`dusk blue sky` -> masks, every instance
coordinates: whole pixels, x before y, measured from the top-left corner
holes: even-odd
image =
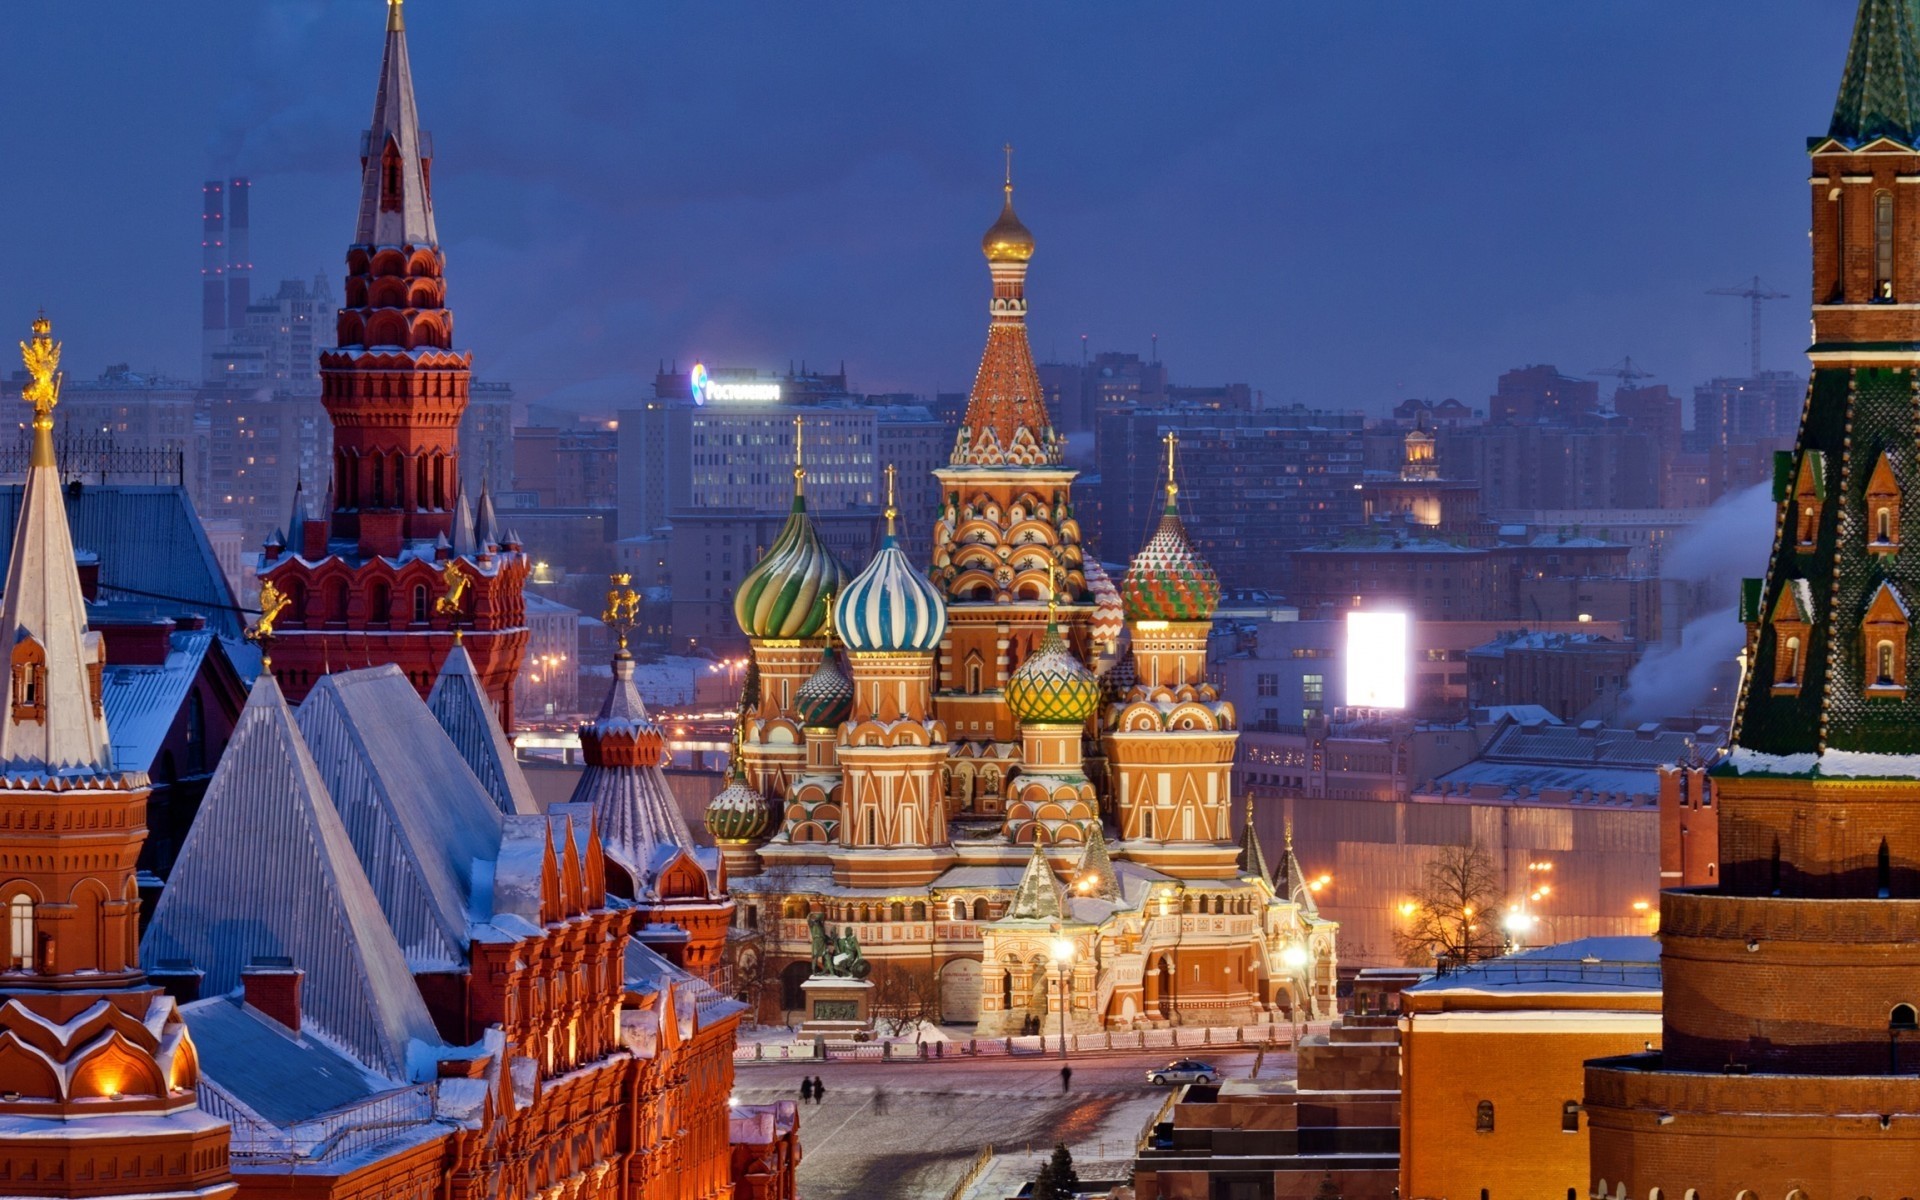
[[[1768,307],[1767,366],[1801,368],[1806,329],[1806,136],[1824,133],[1846,50],[1855,0],[1493,0],[1215,3],[694,3],[623,0],[407,0],[419,105],[436,142],[435,191],[460,345],[475,351],[477,374],[586,404],[637,396],[661,358],[771,367],[846,362],[858,388],[962,391],[978,362],[989,286],[978,239],[997,211],[1001,142],[1015,143],[1018,209],[1039,243],[1028,286],[1037,354],[1076,357],[1082,332],[1096,349],[1161,350],[1178,382],[1245,381],[1280,401],[1375,409],[1408,394],[1483,403],[1501,369],[1534,361],[1580,374],[1629,355],[1678,389],[1747,367],[1746,303],[1703,293],[1757,275],[1792,297]],[[187,376],[198,351],[198,189],[204,177],[253,176],[256,291],[286,276],[338,275],[356,204],[358,139],[370,110],[383,33],[381,0],[87,0],[22,6],[0,86],[11,144],[0,215],[12,246],[0,260],[0,323],[21,329],[44,304],[81,376],[117,361]]]

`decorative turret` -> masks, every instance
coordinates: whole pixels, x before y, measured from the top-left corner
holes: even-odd
[[[51,433],[61,385],[60,349],[43,314],[21,348],[29,382],[22,395],[32,408],[31,448],[0,610],[0,626],[12,655],[6,708],[0,716],[0,860],[8,864],[0,891],[0,1058],[0,1170],[12,1194],[226,1198],[235,1193],[227,1168],[227,1123],[197,1108],[198,1055],[173,999],[145,979],[138,953],[140,906],[135,871],[146,830],[147,779],[115,772],[101,699],[103,644],[88,627]],[[154,1165],[111,1174],[105,1163]]]
[[[634,681],[634,662],[626,644],[637,615],[638,597],[625,577],[616,577],[603,620],[617,634],[618,646],[612,665],[613,682],[596,718],[578,727],[585,767],[568,802],[589,805],[607,857],[627,878],[609,881],[609,889],[633,899],[638,916],[636,935],[696,974],[711,979],[718,971],[734,904],[727,894],[723,861],[717,851],[696,845],[661,768],[668,758],[662,731],[648,713]]]
[[[319,355],[322,400],[333,429],[325,513],[312,517],[298,500],[283,541],[262,559],[257,577],[288,603],[274,631],[274,658],[289,702],[298,703],[327,673],[374,663],[393,663],[425,694],[459,635],[506,730],[514,728],[514,686],[528,641],[524,590],[531,563],[513,547],[490,547],[490,507],[483,497],[482,529],[474,531],[463,510],[459,428],[469,400],[472,354],[458,347],[432,193],[433,141],[420,127],[405,26],[396,3],[390,10],[371,121],[357,147],[363,182],[333,339]]]
[[[8,712],[0,715],[0,770],[65,776],[110,774],[112,761],[101,701],[105,648],[99,633],[89,630],[53,442],[54,409],[59,400],[61,345],[50,338],[50,322],[42,315],[32,324],[32,341],[20,344],[29,380],[22,396],[32,408],[31,451],[0,612],[0,631],[11,654]]]
[[[1211,620],[1218,603],[1221,588],[1212,567],[1192,547],[1177,509],[1178,486],[1174,477],[1174,457],[1178,439],[1175,433],[1166,434],[1167,454],[1166,502],[1161,521],[1130,565],[1121,590],[1127,618],[1132,621],[1194,622]]]
[[[1128,856],[1182,878],[1231,878],[1237,871],[1238,850],[1230,831],[1231,769],[1237,743],[1236,712],[1207,679],[1207,644],[1220,587],[1212,570],[1192,549],[1178,515],[1175,474],[1176,434],[1167,434],[1166,509],[1160,526],[1133,561],[1121,590],[1129,621],[1134,683],[1104,714],[1102,739],[1123,847]]]
[[[740,628],[749,638],[762,640],[811,638],[823,632],[828,622],[828,597],[842,589],[848,573],[814,528],[807,512],[804,491],[805,471],[802,458],[804,417],[794,417],[795,443],[794,493],[789,518],[770,548],[743,581],[734,598],[735,615]]]
[[[838,830],[841,851],[834,855],[835,879],[848,886],[922,886],[932,881],[954,857],[948,846],[948,815],[940,787],[941,768],[948,751],[946,726],[933,712],[932,688],[935,658],[946,629],[946,605],[938,590],[910,564],[896,542],[895,468],[886,467],[886,530],[879,553],[834,601],[835,630],[849,650],[854,694],[851,709],[836,733],[835,762],[842,776],[843,811]],[[851,852],[882,848],[893,853],[878,856]],[[818,749],[809,732],[809,756]]]
[[[759,679],[757,671],[750,661],[743,684],[731,740],[726,786],[709,802],[702,819],[719,847],[730,877],[748,877],[759,873],[761,868],[758,847],[772,832],[777,818],[776,808],[749,780],[743,748],[746,728],[758,700]]]
[[[1083,735],[1101,700],[1101,684],[1062,640],[1055,608],[1050,602],[1047,629],[1041,644],[1011,676],[1006,689],[1007,702],[1021,726],[1021,767],[1009,786],[1005,831],[1010,840],[1057,843],[1081,840],[1099,825],[1097,794],[1083,767]]]

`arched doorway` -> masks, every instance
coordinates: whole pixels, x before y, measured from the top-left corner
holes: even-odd
[[[940,1014],[943,1023],[972,1025],[978,1021],[980,1005],[982,978],[980,961],[972,959],[956,959],[947,963],[940,971]]]
[[[788,1012],[805,1012],[805,993],[802,986],[812,974],[810,963],[797,961],[784,968],[781,973],[781,1008]]]

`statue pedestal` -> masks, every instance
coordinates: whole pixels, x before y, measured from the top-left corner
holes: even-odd
[[[874,985],[866,980],[844,977],[815,975],[801,985],[805,1001],[806,1018],[801,1025],[801,1034],[817,1038],[870,1033],[874,1027],[871,1012],[871,995]]]

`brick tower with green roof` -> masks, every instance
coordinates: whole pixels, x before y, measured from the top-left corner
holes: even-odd
[[[1920,679],[1912,674],[1912,605],[1920,596],[1920,510],[1905,494],[1920,487],[1920,20],[1911,0],[1862,0],[1829,132],[1809,142],[1813,313],[1812,378],[1795,448],[1777,457],[1774,486],[1777,512],[1767,576],[1744,586],[1745,666],[1730,753],[1714,770],[1720,837],[1718,886],[1663,892],[1660,919],[1664,1004],[1661,1050],[1587,1065],[1593,1194],[1876,1196],[1905,1196],[1920,1177]]]

